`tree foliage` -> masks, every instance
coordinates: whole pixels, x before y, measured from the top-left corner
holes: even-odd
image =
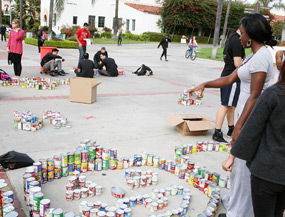
[[[283,26],[284,22],[279,20],[279,21],[274,22],[272,28],[273,26],[273,35],[277,37],[279,39],[281,38]]]

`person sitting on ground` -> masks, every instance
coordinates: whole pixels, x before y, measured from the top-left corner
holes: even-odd
[[[105,47],[102,47],[101,50],[100,50],[95,54],[93,59],[94,61],[95,68],[98,69],[99,67],[99,62],[102,61],[101,57],[99,56],[103,53],[107,54],[106,55],[107,58],[108,56],[108,54]]]
[[[62,69],[62,62],[60,61],[66,61],[62,57],[58,55],[59,50],[55,48],[53,50],[52,48],[52,53],[47,53],[43,58],[41,62],[41,66],[43,67],[45,71],[50,71],[49,75],[53,76],[58,75],[55,73],[56,67],[57,69],[58,74],[63,75],[65,75],[65,73]],[[59,60],[56,60],[57,59]]]
[[[105,53],[102,53],[100,56],[102,60],[103,61],[99,62],[99,71],[98,69],[99,74],[105,76],[114,77],[118,76],[117,64],[115,63],[114,59],[107,57]]]
[[[93,61],[89,60],[89,55],[88,53],[84,53],[83,58],[84,59],[80,61],[78,65],[78,69],[75,69],[74,71],[77,76],[77,77],[81,77],[92,78],[94,77],[94,71],[95,69]]]

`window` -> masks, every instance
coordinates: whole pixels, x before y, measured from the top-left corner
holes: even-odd
[[[105,27],[105,17],[100,17],[99,15],[98,23],[98,27]]]
[[[135,24],[136,20],[134,18],[132,21],[132,31],[135,31]]]
[[[56,14],[54,12],[53,17],[53,25],[56,26]]]
[[[77,19],[78,17],[77,16],[73,16],[73,25],[77,25]]]
[[[129,27],[130,21],[128,18],[126,21],[126,30],[129,31],[131,29]]]
[[[90,26],[95,26],[95,16],[89,16],[88,22]]]

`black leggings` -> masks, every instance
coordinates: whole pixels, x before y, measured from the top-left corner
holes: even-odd
[[[20,76],[21,74],[22,69],[21,60],[22,54],[12,53],[12,52],[10,53],[13,64],[15,76]]]
[[[167,48],[163,48],[163,53],[161,55],[161,59],[164,55],[166,60],[167,58]]]
[[[253,175],[251,175],[251,185],[252,197],[254,212],[254,216],[257,217],[283,217],[283,214],[285,206],[285,185],[277,184],[263,180]]]
[[[40,47],[44,45],[43,44],[44,42],[40,39],[38,39],[38,50],[40,54]]]

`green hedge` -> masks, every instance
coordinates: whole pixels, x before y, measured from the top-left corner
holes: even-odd
[[[100,37],[103,38],[112,38],[112,33],[108,32],[104,32],[100,34]]]
[[[45,41],[44,44],[44,46],[52,47],[63,48],[77,48],[77,43],[72,41]],[[25,41],[26,44],[36,45],[37,47],[38,43],[38,40],[33,38],[26,38]]]
[[[129,32],[122,34],[122,38],[124,39],[138,41],[149,41],[149,35],[147,34],[143,34],[139,35],[133,34]]]

